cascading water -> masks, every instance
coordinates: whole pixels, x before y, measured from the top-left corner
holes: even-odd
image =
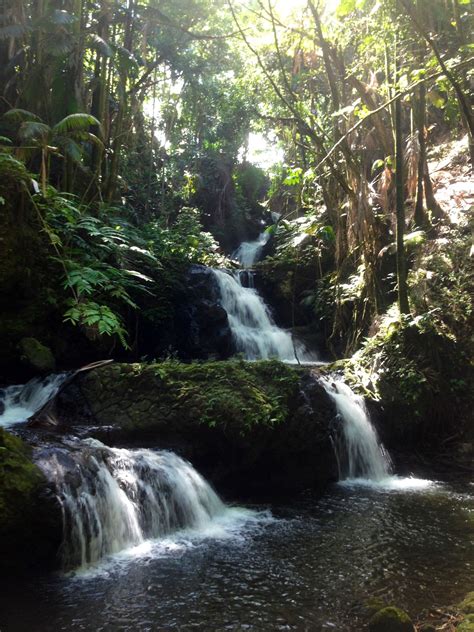
[[[304,346],[293,339],[290,333],[280,328],[274,323],[269,310],[254,287],[243,287],[241,273],[231,273],[220,270],[213,270],[219,287],[222,305],[227,313],[230,327],[238,351],[244,354],[245,358],[249,360],[276,358],[286,362],[312,362],[315,358],[309,355]],[[251,281],[248,285],[254,285]],[[251,275],[251,271],[246,274]]]
[[[339,468],[339,476],[341,480],[361,478],[376,481],[383,481],[391,476],[391,460],[385,449],[378,439],[376,431],[369,418],[363,398],[355,394],[344,382],[324,380],[323,385],[334,401],[338,412],[342,420],[342,436],[336,446]]]
[[[45,406],[49,401],[55,397],[65,380],[69,377],[70,373],[62,373],[50,375],[44,378],[34,378],[24,385],[17,385],[6,387],[0,390],[0,426],[7,427],[17,423],[26,421]]]
[[[95,440],[89,439],[65,448],[47,448],[37,455],[36,462],[53,485],[62,508],[64,537],[61,549],[64,568],[84,567],[96,563],[104,557],[143,542],[148,539],[157,538],[181,529],[203,529],[216,517],[226,511],[226,507],[203,477],[187,462],[171,452],[142,449],[133,450],[110,448]]]
[[[250,269],[258,258],[269,237],[268,232],[263,232],[258,239],[252,242],[243,242],[232,256],[240,262],[245,270],[233,273],[221,270],[213,270],[220,290],[221,303],[228,315],[229,324],[238,352],[243,353],[247,360],[276,358],[289,363],[305,362],[312,363],[316,361],[314,354],[309,354],[304,345],[293,339],[290,333],[278,327],[273,320],[270,311],[254,286],[254,274]]]
[[[256,240],[248,242],[242,242],[230,257],[236,260],[245,268],[251,268],[259,257],[270,236],[269,232],[262,232]]]

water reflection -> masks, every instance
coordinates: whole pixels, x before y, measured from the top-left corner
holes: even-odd
[[[425,607],[457,600],[468,590],[472,574],[473,497],[463,488],[454,490],[446,485],[400,487],[402,478],[390,488],[350,483],[335,486],[320,500],[308,496],[291,503],[272,508],[274,519],[245,522],[228,537],[196,539],[189,535],[150,544],[142,550],[109,562],[103,573],[90,577],[56,577],[4,590],[0,626],[3,632],[66,630],[200,630],[337,630],[341,632],[360,629],[360,618],[366,598],[375,595],[396,603],[415,614]]]

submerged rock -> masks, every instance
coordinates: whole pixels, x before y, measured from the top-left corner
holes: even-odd
[[[369,626],[369,632],[415,632],[414,626],[409,616],[402,610],[393,606],[389,606],[380,610],[370,619]]]

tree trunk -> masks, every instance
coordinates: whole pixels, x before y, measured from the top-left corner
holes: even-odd
[[[401,314],[409,314],[409,309],[407,282],[407,262],[404,244],[405,222],[403,159],[403,148],[402,129],[401,124],[402,120],[400,99],[397,99],[395,105],[395,142],[396,164],[396,220],[397,268],[398,298],[399,309]]]
[[[424,180],[426,160],[426,147],[425,130],[426,92],[424,83],[422,83],[419,88],[418,100],[416,112],[419,152],[418,160],[417,179],[417,189],[415,209],[414,214],[415,225],[420,228],[427,228],[429,223],[424,207]]]

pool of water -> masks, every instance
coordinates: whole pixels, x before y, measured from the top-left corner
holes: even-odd
[[[392,479],[384,484],[341,484],[333,486],[321,499],[309,495],[268,508],[259,507],[227,514],[226,521],[205,533],[181,533],[162,541],[148,542],[81,573],[31,578],[27,581],[7,583],[3,573],[0,601],[0,628],[2,632],[77,630],[93,631],[222,630],[335,630],[339,632],[361,630],[364,601],[374,595],[405,608],[414,616],[426,607],[458,600],[472,587],[474,560],[474,488],[468,484],[429,484]]]

